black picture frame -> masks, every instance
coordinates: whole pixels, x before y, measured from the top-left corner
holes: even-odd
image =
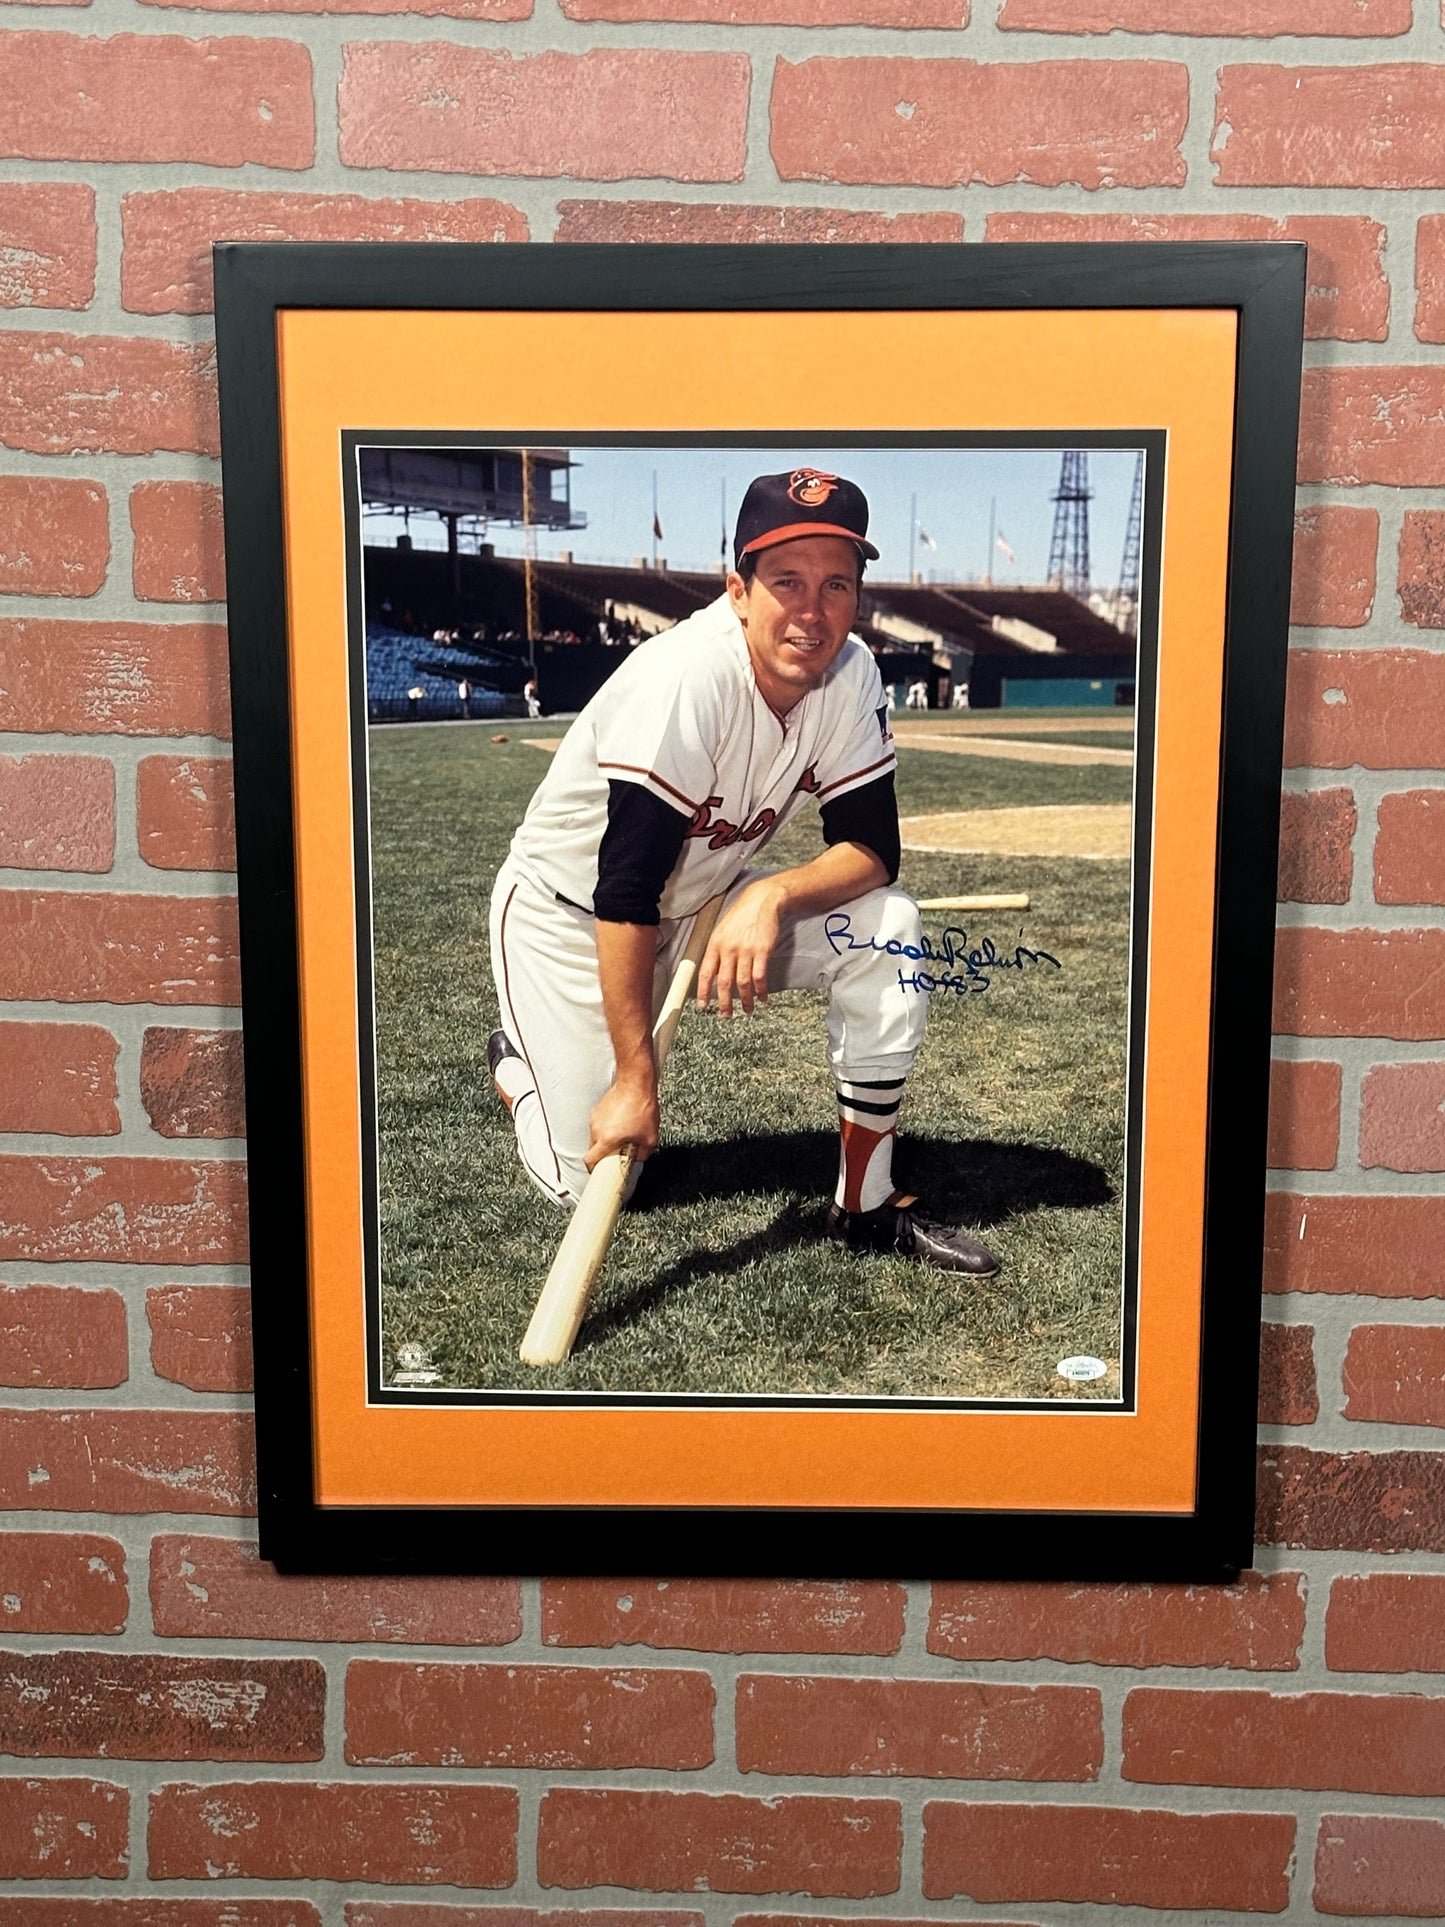
[[[1032,1577],[1228,1581],[1251,1560],[1277,838],[1305,261],[1299,244],[1148,244],[771,247],[221,244],[215,262],[243,989],[261,1548],[284,1571],[452,1572],[533,1569],[586,1573]],[[1231,309],[1238,321],[1225,630],[1204,1202],[1197,1490],[1186,1513],[844,1509],[321,1505],[316,1500],[292,761],[277,316],[300,309],[589,312]]]

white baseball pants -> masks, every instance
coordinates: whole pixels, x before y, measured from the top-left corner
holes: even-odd
[[[557,1205],[574,1209],[588,1175],[584,1161],[591,1111],[614,1081],[615,1061],[603,1011],[592,916],[555,899],[518,871],[509,857],[498,874],[491,901],[491,955],[504,1032],[529,1066],[535,1088],[516,1100],[513,1111],[519,1154],[528,1175]],[[829,1058],[836,1080],[863,1083],[903,1078],[910,1072],[926,1026],[928,997],[899,987],[899,951],[890,955],[883,945],[919,945],[922,925],[916,903],[903,890],[885,886],[845,905],[852,941],[827,938],[824,914],[788,919],[770,962],[769,990],[818,989],[828,992]],[[694,923],[690,917],[660,925],[653,1008],[659,1010]],[[742,872],[728,891],[729,899],[766,870]]]

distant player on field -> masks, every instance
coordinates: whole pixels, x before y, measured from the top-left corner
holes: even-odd
[[[832,1237],[986,1279],[999,1261],[972,1235],[926,1218],[893,1186],[892,1159],[899,1106],[926,1025],[927,996],[901,986],[893,942],[917,946],[922,932],[916,903],[895,885],[900,847],[888,705],[874,658],[853,630],[865,560],[876,559],[863,491],[837,475],[805,468],[754,479],[743,498],[725,593],[705,609],[633,651],[573,723],[517,832],[492,894],[490,943],[503,1024],[489,1039],[488,1065],[513,1118],[522,1165],[548,1198],[570,1209],[600,1158],[630,1143],[639,1164],[658,1146],[660,1119],[651,1025],[698,910],[718,892],[728,893],[698,974],[698,1001],[750,1012],[774,989],[823,989],[841,1132],[838,1184],[827,1222]],[[775,871],[751,862],[808,797],[818,805],[825,848],[809,863]],[[852,942],[825,934],[826,914],[847,905]]]

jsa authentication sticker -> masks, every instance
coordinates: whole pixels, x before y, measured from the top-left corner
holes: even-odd
[[[1098,1358],[1085,1355],[1076,1355],[1061,1360],[1056,1367],[1057,1374],[1068,1381],[1079,1383],[1093,1381],[1103,1377],[1107,1370],[1106,1364]]]

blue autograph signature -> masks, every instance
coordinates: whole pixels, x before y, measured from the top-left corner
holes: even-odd
[[[1063,965],[1052,954],[1017,944],[1011,952],[1000,951],[992,938],[985,936],[971,946],[966,930],[956,926],[947,927],[936,940],[924,933],[919,946],[855,934],[847,911],[834,911],[825,918],[824,933],[835,955],[854,950],[874,950],[914,962],[940,965],[940,971],[898,972],[900,990],[922,993],[980,994],[988,989],[996,972],[1024,969],[1031,965],[1046,965],[1059,970]]]

